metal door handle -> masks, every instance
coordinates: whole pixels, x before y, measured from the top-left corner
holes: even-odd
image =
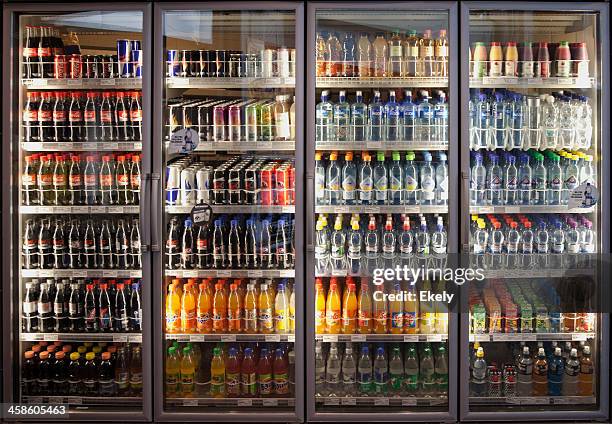
[[[154,217],[153,228],[152,234],[154,234],[151,247],[151,251],[157,252],[161,251],[161,242],[160,240],[163,229],[161,229],[161,217],[159,193],[159,186],[161,177],[159,173],[152,173],[151,176],[152,183],[151,198],[151,209]]]
[[[313,227],[314,217],[313,210],[310,209],[313,203],[312,199],[314,198],[314,175],[306,175],[306,208],[307,206],[306,215],[306,250],[310,252],[314,251],[314,244],[313,239],[314,225]]]

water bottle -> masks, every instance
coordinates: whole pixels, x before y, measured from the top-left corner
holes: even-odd
[[[419,178],[417,168],[414,163],[415,156],[414,152],[407,152],[405,159],[406,159],[404,171],[405,181],[405,204],[410,205],[414,205],[418,204],[418,199],[417,195],[418,189],[418,182]]]
[[[473,253],[477,255],[482,255],[486,253],[488,242],[489,235],[485,228],[486,228],[484,221],[478,221],[478,228],[475,232],[473,239]]]
[[[559,112],[557,107],[555,104],[555,100],[552,95],[548,95],[544,100],[541,113],[542,117],[542,136],[540,148],[543,149],[556,149],[558,145],[559,129]]]
[[[336,219],[334,226],[334,231],[332,232],[330,257],[331,259],[332,273],[338,273],[343,271],[346,269],[345,258],[345,248],[346,234],[342,227],[342,222],[339,216]]]
[[[538,152],[534,153],[534,158],[536,163],[533,170],[532,189],[532,204],[537,205],[547,205],[547,192],[546,188],[547,176],[547,171],[544,165],[543,160],[543,155]]]
[[[326,367],[325,360],[322,353],[322,347],[318,342],[315,346],[315,388],[316,396],[325,396],[327,392],[325,384],[326,372]]]
[[[357,373],[357,377],[359,392],[360,396],[371,396],[373,391],[373,386],[372,375],[373,377],[372,362],[369,353],[369,347],[364,345],[361,349],[361,355],[358,364]]]
[[[359,172],[359,203],[365,205],[372,204],[373,200],[374,184],[373,170],[371,164],[371,156],[367,154],[363,154],[362,161]]]
[[[549,251],[549,234],[546,227],[546,223],[542,221],[538,225],[538,229],[535,235],[535,245],[536,249],[535,253],[538,254],[538,261],[540,266],[547,267],[549,259],[548,257]]]
[[[389,99],[384,108],[385,112],[386,130],[386,141],[399,141],[401,136],[400,105],[396,101],[396,95],[394,90],[389,91]]]
[[[403,395],[404,381],[404,367],[402,359],[401,354],[400,348],[396,346],[392,349],[391,358],[389,362],[389,376],[390,374],[389,388],[392,396],[396,396],[397,397]]]
[[[316,224],[316,233],[315,256],[315,263],[316,271],[317,275],[324,275],[328,274],[329,268],[329,259],[330,243],[327,236],[327,232],[325,228],[324,224],[322,220],[318,220]]]
[[[439,162],[436,167],[436,203],[439,205],[444,205],[448,204],[448,194],[449,188],[448,175],[447,158],[446,154],[441,152],[439,155]]]
[[[384,263],[384,268],[393,268],[396,254],[396,234],[391,222],[387,221],[385,225],[382,237],[382,255]]]
[[[418,107],[418,114],[417,131],[418,141],[425,142],[432,142],[432,136],[434,123],[433,116],[433,107],[431,103],[429,103],[429,95],[427,91],[423,91],[422,94],[422,100]]]
[[[521,154],[519,157],[518,181],[519,199],[518,203],[524,205],[530,205],[532,202],[532,170],[529,164],[529,157],[525,154]]]
[[[514,205],[519,204],[518,177],[518,171],[515,165],[515,156],[508,154],[506,158],[506,166],[504,176],[504,182],[505,186],[504,188],[505,196],[504,203],[507,205]]]
[[[520,359],[518,363],[518,370],[516,391],[518,396],[523,396],[528,397],[532,396],[532,381],[533,365],[533,361],[530,355],[528,346],[524,346],[522,354]]]
[[[519,248],[519,244],[521,240],[520,234],[518,230],[518,226],[517,222],[513,221],[510,224],[510,228],[507,233],[506,241],[507,259],[506,263],[508,268],[512,269],[520,267]]]
[[[551,266],[555,269],[561,269],[563,266],[563,256],[565,252],[565,233],[562,222],[557,221],[551,235],[552,240],[552,244],[551,248],[553,255],[553,260]]]
[[[416,235],[416,255],[420,258],[424,258],[428,256],[430,252],[430,236],[425,223],[421,223],[420,227]]]
[[[344,204],[350,205],[354,205],[357,201],[356,197],[357,168],[353,160],[353,152],[346,152],[345,157],[345,161],[344,165],[342,169],[342,200]]]
[[[484,205],[486,202],[486,180],[487,176],[485,167],[483,165],[483,159],[481,153],[475,153],[471,172],[470,189],[471,205]]]
[[[434,140],[438,142],[448,142],[448,106],[446,102],[446,94],[442,91],[438,91],[438,100],[435,106],[434,115],[434,125],[435,131]]]
[[[583,159],[583,163],[580,169],[580,184],[589,183],[594,186],[596,180],[595,171],[592,164],[593,158],[591,155],[584,155]]]
[[[505,236],[501,228],[501,224],[498,220],[493,223],[493,230],[491,231],[490,252],[492,256],[491,259],[492,260],[491,264],[494,269],[498,269],[502,267],[504,257],[502,256]]]
[[[592,109],[586,96],[578,96],[579,104],[575,107],[576,123],[576,133],[575,148],[584,149],[589,149],[591,145],[592,135]]]
[[[429,344],[426,344],[420,356],[420,363],[419,372],[421,387],[422,392],[427,396],[433,394],[435,386],[435,378],[434,380],[435,367],[432,350]]]
[[[475,118],[474,145],[475,149],[487,149],[490,145],[489,137],[490,133],[489,129],[490,123],[490,109],[486,94],[482,93],[478,96],[478,101],[476,104]]]
[[[424,162],[420,169],[420,178],[421,194],[420,205],[433,205],[435,201],[435,179],[434,170],[432,164],[432,155],[428,152],[424,152],[423,155]]]
[[[521,235],[520,250],[523,268],[531,268],[533,265],[533,258],[535,237],[533,232],[531,228],[531,222],[524,222],[524,229]]]
[[[508,129],[508,136],[506,145],[510,149],[522,149],[524,146],[524,130],[525,122],[524,117],[525,113],[523,100],[520,94],[516,93],[512,95],[512,101],[508,103],[507,108],[508,120],[506,124]]]
[[[262,223],[260,239],[259,250],[259,254],[260,258],[261,268],[272,268],[274,264],[273,261],[272,250],[271,225],[269,220],[263,220]]]
[[[431,247],[434,254],[446,254],[447,250],[447,234],[444,228],[443,224],[440,223],[436,225],[436,230],[431,236]]]
[[[315,155],[315,187],[316,205],[324,205],[327,201],[325,181],[326,177],[326,170],[322,160],[322,155],[318,151]]]
[[[330,154],[329,158],[329,162],[326,173],[326,180],[327,190],[328,204],[332,205],[336,205],[340,204],[342,200],[341,183],[341,169],[337,161],[337,155],[335,152]]]
[[[576,134],[576,119],[574,107],[570,101],[570,97],[564,95],[561,99],[561,103],[559,109],[559,147],[561,148],[570,149],[574,147]]]
[[[342,361],[342,375],[343,391],[346,396],[353,396],[357,395],[357,389],[356,385],[357,381],[357,369],[352,349],[351,343],[346,343],[344,355]]]
[[[362,234],[360,230],[358,221],[353,221],[351,225],[351,230],[348,236],[347,268],[348,268],[349,275],[360,275],[361,271],[361,267],[362,253]]]
[[[472,151],[479,148],[477,143],[476,136],[476,128],[478,127],[477,100],[472,96],[470,96],[468,107],[469,131],[469,147]]]
[[[392,162],[389,169],[389,180],[390,185],[389,196],[389,204],[396,205],[401,205],[403,202],[403,195],[402,197],[403,189],[403,183],[404,179],[403,174],[403,169],[400,162],[400,153],[395,151],[392,154]]]
[[[582,235],[580,245],[581,243],[581,252],[590,254],[595,252],[595,234],[592,228],[592,222],[588,220],[584,221],[584,227],[582,231]]]
[[[487,179],[486,183],[488,204],[495,205],[499,205],[503,204],[503,193],[502,189],[503,185],[503,175],[501,167],[499,165],[499,157],[495,154],[491,153],[489,156],[489,166],[487,170]]]
[[[351,121],[350,114],[350,106],[348,102],[346,102],[346,91],[339,91],[339,101],[334,106],[334,114],[333,112],[334,120],[335,140],[341,142],[349,141],[350,137],[350,125]]]
[[[578,159],[576,155],[571,154],[567,154],[567,164],[563,170],[563,175],[564,179],[563,186],[562,199],[561,197],[562,204],[569,204],[569,197],[571,192],[578,187],[578,182],[579,174],[577,165]]]
[[[525,142],[523,148],[532,149],[540,149],[541,131],[541,122],[540,99],[539,97],[528,96],[525,110],[526,114],[526,125]]]
[[[369,111],[369,139],[372,141],[383,141],[384,108],[383,104],[382,104],[379,91],[374,91],[374,98],[368,109]]]
[[[410,266],[410,263],[413,255],[414,243],[414,237],[410,227],[410,220],[406,217],[403,224],[402,229],[400,233],[398,242],[399,246],[399,250],[401,262],[402,265]]]
[[[401,117],[403,134],[401,139],[406,142],[412,142],[416,140],[415,135],[415,119],[417,116],[417,105],[413,101],[412,96],[412,92],[409,90],[405,90],[405,97],[401,107]]]
[[[334,121],[333,114],[333,107],[332,103],[328,101],[329,97],[329,91],[325,90],[321,92],[321,102],[316,105],[316,141],[333,141],[333,125]]]
[[[385,153],[380,150],[377,154],[377,161],[373,169],[374,197],[374,203],[382,205],[386,204],[387,200],[388,180],[388,176],[387,169],[385,165]]]
[[[341,366],[341,362],[335,344],[330,347],[329,354],[327,360],[326,370],[325,377],[326,389],[329,397],[335,397],[341,395],[341,386],[340,382]]]
[[[351,105],[351,118],[352,140],[357,141],[367,141],[367,121],[368,107],[363,102],[363,95],[361,91],[356,91],[356,102]]]
[[[555,154],[551,154],[550,161],[547,173],[548,175],[548,193],[547,200],[548,204],[553,205],[558,205],[562,204],[562,191],[563,181],[562,170],[560,164],[560,157]]]
[[[378,237],[379,237],[375,222],[373,220],[368,224],[368,228],[365,234],[365,250],[366,270],[370,273],[372,273],[374,269],[378,268],[379,254],[379,246]]]
[[[506,105],[503,94],[499,92],[495,92],[495,99],[491,105],[490,128],[491,133],[490,140],[491,148],[496,149],[504,149],[506,145],[506,111],[505,109]]]

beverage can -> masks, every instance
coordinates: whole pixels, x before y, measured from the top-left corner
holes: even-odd
[[[181,170],[180,179],[180,199],[178,203],[185,205],[191,205],[195,204],[195,170],[191,168],[186,168]]]
[[[265,205],[273,205],[273,193],[272,191],[274,186],[273,181],[273,169],[270,165],[266,165],[260,172],[260,176],[259,181],[260,181],[259,192],[260,204]]]
[[[279,77],[286,78],[290,76],[290,54],[289,49],[285,48],[280,48],[277,53],[277,73]]]
[[[167,77],[179,77],[180,69],[178,61],[178,50],[170,49],[167,52]]]
[[[214,198],[213,199],[213,203],[218,204],[226,204],[226,180],[225,175],[226,171],[225,167],[221,166],[214,169],[212,181]]]
[[[83,56],[84,63],[84,67],[83,78],[99,78],[98,71],[98,60],[97,56],[91,55]]]
[[[229,204],[241,204],[242,197],[241,194],[241,167],[235,167],[230,169],[228,173],[228,184]]]
[[[66,56],[64,55],[55,55],[54,60],[54,77],[57,79],[62,79],[66,78],[66,69],[67,65],[66,60]]]
[[[289,180],[288,166],[282,166],[276,169],[275,178],[276,184],[274,193],[275,195],[275,204],[282,205],[289,205],[290,203],[288,194]]]
[[[210,199],[210,182],[212,175],[212,166],[204,166],[197,170],[196,175],[196,204],[209,203]]]
[[[142,50],[132,50],[131,53],[132,60],[131,64],[132,66],[132,70],[131,75],[136,78],[142,78]]]
[[[111,55],[103,55],[105,56],[101,56],[101,77],[104,78],[113,78],[114,76],[114,65],[113,56]]]
[[[225,71],[228,66],[227,63],[227,51],[223,50],[215,50],[214,69],[214,74],[209,74],[209,76],[214,77],[226,77],[227,75]]]
[[[129,68],[130,54],[131,44],[130,40],[124,39],[118,39],[117,42],[118,69],[118,74],[120,78],[129,78],[130,76]]]
[[[274,50],[270,49],[264,49],[260,51],[261,73],[261,78],[272,78],[274,75]]]
[[[189,50],[181,50],[180,53],[180,76],[183,77],[187,77],[191,76],[190,68],[192,60],[192,52]]]
[[[77,54],[74,54],[70,56],[69,61],[69,78],[75,79],[79,79],[82,78],[82,68],[81,55]]]
[[[229,141],[237,142],[241,140],[241,114],[242,104],[234,104],[229,107],[228,119],[229,129]]]
[[[244,177],[243,179],[244,183],[245,203],[250,204],[258,204],[257,187],[257,172],[255,167],[252,166],[244,170]]]
[[[181,166],[173,164],[166,167],[166,205],[172,206],[176,205],[179,197],[180,188]]]

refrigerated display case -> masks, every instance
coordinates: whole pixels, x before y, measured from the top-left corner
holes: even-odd
[[[487,281],[473,285],[463,292],[460,355],[465,355],[460,364],[461,420],[531,420],[607,419],[609,411],[609,325],[608,294],[601,254],[609,253],[609,113],[609,50],[608,5],[603,3],[488,3],[464,2],[461,7],[462,47],[461,78],[462,104],[469,112],[462,114],[461,176],[465,195],[461,208],[462,252],[469,254],[469,265],[483,269]]]
[[[151,417],[150,338],[150,275],[148,218],[143,207],[147,203],[145,178],[150,172],[149,106],[150,56],[150,7],[144,4],[94,4],[61,5],[4,4],[3,199],[3,234],[7,245],[3,252],[4,358],[4,401],[27,404],[67,404],[70,416],[85,420],[143,420]]]
[[[447,308],[413,299],[386,302],[381,296],[393,293],[443,290],[445,285],[437,281],[425,281],[415,287],[397,281],[380,284],[372,278],[376,268],[393,268],[397,265],[444,267],[447,252],[458,252],[456,179],[452,178],[458,166],[457,99],[457,5],[445,2],[356,4],[312,2],[308,3],[308,23],[306,176],[307,186],[306,232],[307,400],[309,420],[360,421],[447,421],[456,416],[456,391],[448,388],[457,376],[456,356],[457,330],[456,315]]]
[[[162,238],[154,241],[161,251],[155,256],[154,273],[156,278],[155,315],[156,340],[155,361],[157,419],[203,421],[297,421],[303,419],[303,357],[301,343],[303,336],[303,267],[302,216],[303,140],[302,131],[303,5],[297,2],[170,4],[156,4],[156,81],[155,172],[161,176],[161,187],[153,187],[153,208],[156,215],[154,232]]]

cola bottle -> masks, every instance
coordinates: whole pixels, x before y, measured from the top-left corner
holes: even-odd
[[[51,92],[41,92],[41,100],[39,106],[38,117],[39,131],[38,129],[39,137],[39,141],[44,142],[48,142],[53,141],[55,133],[53,126],[53,105],[51,101]]]
[[[37,51],[40,67],[41,78],[54,78],[54,63],[51,43],[49,35],[50,27],[41,27],[40,30],[41,31],[39,40],[38,49]]]
[[[84,328],[86,332],[97,332],[99,328],[97,304],[96,299],[94,292],[94,284],[86,284],[86,292],[84,298]]]
[[[41,288],[37,304],[38,314],[39,319],[38,326],[39,331],[44,333],[53,331],[54,325],[52,306],[51,298],[49,292],[48,287],[48,283],[41,283]]]
[[[28,92],[25,106],[23,112],[23,121],[22,125],[24,136],[24,142],[34,142],[39,141],[39,130],[38,115],[39,109],[38,96],[39,92]]]
[[[82,332],[84,329],[84,306],[85,300],[82,292],[79,283],[70,283],[70,290],[68,311],[69,321],[69,330],[72,332]]]
[[[99,140],[98,130],[99,130],[98,124],[99,118],[97,108],[97,104],[95,96],[95,92],[91,91],[87,93],[87,99],[84,108],[83,116],[84,122],[84,137],[86,141],[91,142],[95,142]]]
[[[124,96],[124,92],[117,92],[117,98],[115,107],[116,123],[116,128],[117,140],[122,141],[129,141],[131,138],[130,132],[129,105]]]
[[[79,162],[79,156],[73,155],[71,157],[71,161],[68,174],[68,182],[67,203],[70,205],[78,205],[82,204],[82,200],[83,182],[82,180]]]
[[[111,236],[111,232],[109,228],[109,223],[107,220],[103,220],[101,229],[100,230],[98,252],[99,250],[99,267],[103,269],[109,269],[114,268],[112,246]]]
[[[130,186],[130,176],[129,172],[128,167],[125,162],[125,156],[121,155],[117,157],[117,164],[115,172],[115,178],[117,190],[117,203],[121,205],[126,205],[132,203],[132,192]]]
[[[96,238],[95,231],[92,220],[90,218],[87,222],[82,244],[83,248],[83,264],[85,268],[92,269],[97,268],[98,260],[97,262],[96,245]]]
[[[114,204],[113,185],[113,175],[110,164],[110,156],[102,156],[102,164],[99,175],[100,186],[101,204],[104,205],[110,205]]]
[[[52,205],[54,201],[54,197],[52,187],[53,186],[52,155],[43,155],[41,158],[41,164],[38,171],[37,182],[39,193],[39,197],[40,205]]]
[[[78,222],[75,218],[71,221],[71,225],[68,236],[68,267],[72,269],[77,269],[81,268],[82,264],[81,258],[82,250],[82,246]]]
[[[132,129],[131,140],[138,141],[142,140],[142,109],[139,98],[139,92],[134,90],[131,94],[130,113],[130,120],[132,125]]]
[[[39,254],[39,264],[40,268],[45,269],[49,269],[53,268],[54,262],[53,254],[52,233],[50,227],[50,220],[46,219],[43,219],[40,226],[38,238],[38,245],[37,249]]]
[[[38,331],[38,327],[39,321],[37,299],[38,301],[36,286],[35,282],[26,282],[25,284],[26,292],[22,306],[23,316],[22,324],[23,332],[28,333],[33,333]]]
[[[140,192],[141,178],[140,159],[140,155],[133,155],[130,170],[130,180],[132,196],[132,203],[138,205],[140,201]]]
[[[36,182],[37,174],[32,156],[25,156],[25,163],[21,178],[22,182],[22,205],[38,205],[38,192],[36,186]]]
[[[98,286],[100,287],[98,305],[99,331],[104,332],[108,332],[112,331],[113,327],[113,318],[110,299],[107,289],[107,283],[102,283]]]
[[[142,268],[141,255],[141,245],[139,229],[139,220],[135,219],[131,228],[130,237],[130,251],[131,259],[130,263],[132,268],[138,269]]]
[[[196,267],[199,269],[204,269],[209,268],[210,264],[209,259],[209,247],[207,233],[205,226],[201,225],[198,230],[196,241]]]
[[[63,55],[64,53],[64,49],[63,42],[59,34],[59,30],[56,28],[52,28],[52,36],[51,40],[52,44],[52,52],[54,56],[59,55]]]
[[[129,318],[127,297],[125,292],[123,283],[119,283],[116,290],[114,306],[114,331],[119,332],[124,332],[129,330]]]
[[[83,125],[83,112],[81,107],[80,100],[79,92],[76,91],[71,93],[71,97],[68,115],[68,140],[74,142],[78,142],[82,141],[83,137],[82,133]]]
[[[53,109],[53,132],[52,141],[60,142],[67,140],[68,117],[66,102],[66,92],[55,92],[55,101]]]
[[[114,131],[113,118],[114,112],[110,92],[104,92],[100,108],[100,136],[101,140],[106,141],[111,141],[115,139],[114,135]]]
[[[86,165],[83,173],[84,201],[85,205],[93,205],[97,204],[97,189],[98,191],[97,173],[95,165],[93,156],[86,156]]]
[[[63,283],[56,283],[56,292],[53,304],[54,322],[54,330],[60,333],[67,332],[69,328],[68,321],[68,312],[65,306],[65,297],[64,299],[65,292]]]
[[[119,221],[117,230],[115,234],[115,264],[117,268],[122,269],[126,269],[130,267],[130,252],[128,242],[128,236],[125,228],[123,219],[120,219]]]
[[[140,283],[133,283],[131,289],[130,303],[129,312],[130,320],[129,318],[130,326],[130,330],[136,332],[142,331],[142,308],[140,294]]]
[[[166,244],[166,251],[167,261],[166,263],[167,269],[178,269],[180,265],[180,253],[178,229],[178,222],[176,218],[172,218],[170,224],[170,228],[168,232],[168,236]]]
[[[67,202],[66,194],[67,190],[67,174],[64,160],[61,155],[57,155],[52,179],[53,183],[53,193],[52,191],[54,205],[65,205]]]
[[[23,78],[29,79],[40,78],[38,59],[38,46],[39,42],[38,37],[38,28],[28,25],[26,28],[26,32],[23,53],[23,73],[22,71]]]
[[[66,250],[64,234],[63,225],[62,221],[58,219],[55,224],[52,242],[53,246],[53,268],[57,269],[61,269],[65,268],[65,256]]]
[[[31,219],[27,219],[23,237],[22,253],[23,261],[23,268],[28,269],[35,269],[39,267],[38,242],[34,221]]]
[[[116,280],[112,279],[111,280],[107,280],[107,290],[110,302],[110,310],[114,317],[115,305],[115,298],[117,289],[116,288]]]

